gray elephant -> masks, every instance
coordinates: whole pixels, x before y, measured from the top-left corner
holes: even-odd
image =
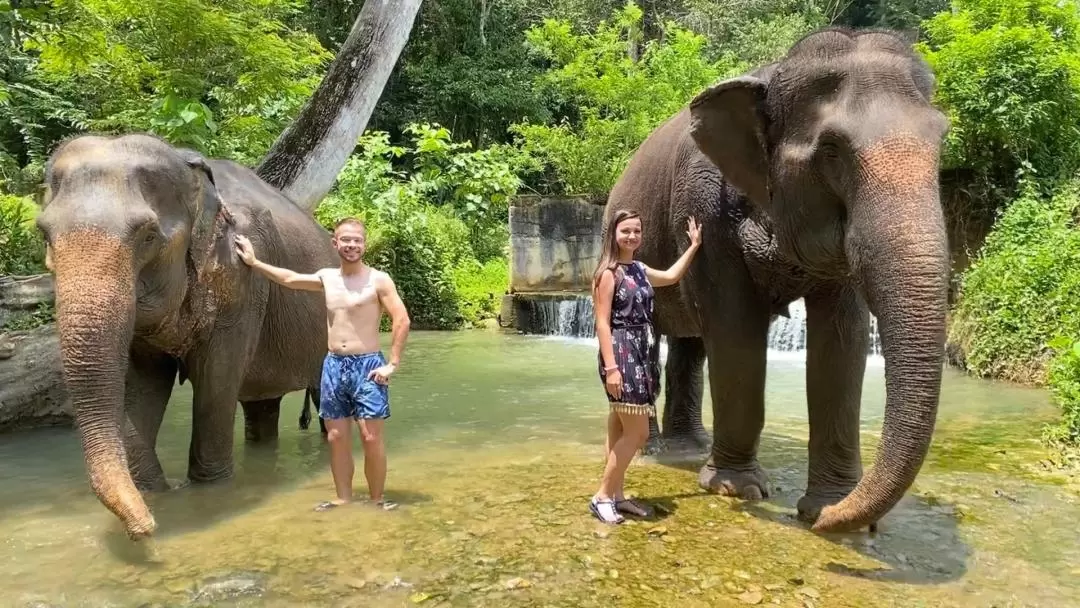
[[[692,442],[704,433],[693,421],[701,389],[700,369],[707,355],[714,421],[711,454],[700,471],[699,484],[709,490],[752,500],[768,496],[768,479],[757,458],[764,417],[767,334],[770,321],[795,299],[805,298],[808,327],[806,386],[810,429],[807,489],[798,503],[799,516],[817,531],[842,531],[873,525],[899,501],[920,470],[935,426],[943,361],[949,266],[946,232],[938,185],[939,154],[949,122],[931,103],[935,76],[904,39],[890,32],[828,28],[803,37],[780,61],[710,87],[646,138],[611,193],[606,212],[635,207],[643,214],[644,243],[639,258],[656,268],[668,266],[686,246],[685,219],[691,214],[702,224],[705,243],[680,286],[657,289],[657,330],[671,339],[668,372],[670,431]],[[885,362],[887,403],[876,465],[863,477],[860,458],[859,417],[871,312],[878,318]]]
[[[157,526],[139,490],[167,489],[168,485],[155,451],[157,433],[175,382],[190,379],[194,396],[187,479],[197,483],[218,480],[232,475],[234,422],[237,401],[243,402],[248,416],[273,416],[273,430],[263,421],[253,421],[266,434],[276,434],[277,405],[285,393],[318,385],[328,335],[321,293],[285,290],[251,272],[234,253],[234,233],[249,236],[261,260],[307,273],[339,262],[328,233],[307,213],[244,167],[230,161],[210,160],[147,135],[108,137],[85,135],[60,144],[46,166],[44,206],[36,222],[47,242],[47,264],[55,277],[56,313],[65,383],[72,402],[93,492],[121,520],[132,539],[150,535]]]

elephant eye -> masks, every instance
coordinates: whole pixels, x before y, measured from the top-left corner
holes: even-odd
[[[144,243],[148,244],[154,242],[156,239],[156,232],[152,231],[148,232],[144,238]]]

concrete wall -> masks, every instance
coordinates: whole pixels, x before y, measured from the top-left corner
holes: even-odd
[[[511,249],[510,272],[510,292],[546,292],[557,291],[586,292],[590,290],[591,276],[600,254],[603,207],[584,198],[548,198],[525,196],[515,200],[509,210]]]

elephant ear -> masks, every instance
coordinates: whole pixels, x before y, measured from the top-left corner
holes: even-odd
[[[768,203],[768,152],[766,142],[766,117],[764,102],[767,89],[766,81],[753,76],[740,76],[719,83],[707,89],[694,98],[689,105],[691,117],[690,133],[697,146],[721,171],[726,179],[760,206]]]
[[[197,279],[201,279],[215,268],[226,265],[233,259],[231,240],[231,235],[235,222],[227,206],[220,196],[212,167],[205,157],[194,151],[181,148],[180,153],[188,167],[194,172],[198,185],[195,195],[188,202],[188,209],[191,220],[191,232],[187,254],[189,261],[195,272]]]

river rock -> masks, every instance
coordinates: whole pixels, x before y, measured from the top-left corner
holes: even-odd
[[[215,604],[230,599],[246,596],[261,596],[265,591],[265,576],[258,573],[251,573],[242,572],[206,579],[193,594],[192,600],[197,604],[208,602]]]
[[[53,323],[30,330],[0,333],[0,432],[22,428],[70,424],[72,420],[71,409],[63,382],[56,330]],[[25,277],[0,276],[0,327],[18,312],[32,311],[42,304],[53,303],[54,293],[52,275],[44,274]]]
[[[0,345],[9,345],[11,352],[11,357],[0,359],[0,432],[24,428],[58,425],[70,425],[72,420],[71,408],[63,378],[56,329],[52,323],[32,330],[13,332],[0,335]]]

